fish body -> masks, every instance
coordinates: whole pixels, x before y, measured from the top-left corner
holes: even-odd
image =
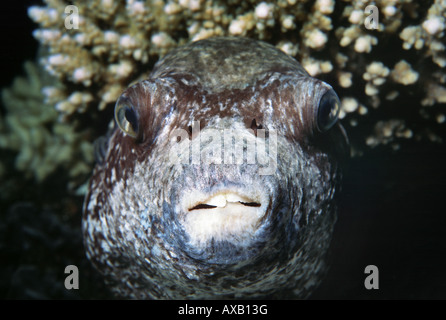
[[[123,297],[168,299],[195,298],[231,298],[306,297],[319,282],[326,269],[325,261],[336,216],[335,196],[338,192],[341,175],[341,163],[348,151],[348,143],[344,131],[336,119],[340,107],[339,100],[330,85],[309,76],[297,61],[268,44],[250,39],[223,37],[198,41],[173,50],[157,63],[149,78],[128,88],[117,101],[115,109],[117,127],[107,142],[102,159],[95,167],[84,206],[83,229],[87,256],[104,276],[114,292]]]

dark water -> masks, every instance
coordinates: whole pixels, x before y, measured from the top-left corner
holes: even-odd
[[[0,88],[10,85],[14,77],[19,74],[23,73],[23,61],[28,60],[33,60],[36,54],[38,43],[32,36],[35,25],[31,20],[27,18],[27,9],[29,5],[42,3],[40,1],[18,1],[3,3],[0,9],[0,37],[2,40],[0,54],[0,64],[2,68],[2,72],[0,78]]]
[[[446,159],[446,152],[436,146],[418,145],[404,152],[393,154],[378,152],[365,158],[353,160],[350,165],[350,170],[345,180],[341,208],[333,242],[333,264],[324,283],[312,298],[367,299],[446,299],[446,231],[445,199],[446,193],[446,177],[444,166]],[[377,265],[379,272],[379,290],[365,290],[364,281],[367,276],[364,272],[366,265]]]
[[[408,141],[399,152],[392,152],[387,148],[376,149],[359,158],[351,159],[345,177],[339,215],[332,246],[332,266],[323,284],[313,295],[312,299],[446,299],[446,169],[446,153],[444,145]],[[20,173],[11,171],[0,185],[0,298],[15,299],[77,299],[110,298],[101,280],[85,258],[80,230],[82,198],[71,196],[65,191],[66,179],[64,172],[58,172],[42,185],[22,178]],[[28,3],[9,8],[3,6],[1,23],[2,41],[1,59],[2,67],[1,86],[9,85],[14,75],[21,73],[23,60],[35,57],[36,44],[30,35],[34,27],[25,16]],[[67,265],[78,265],[80,277],[80,290],[66,290],[64,286],[64,270]],[[376,265],[379,271],[379,290],[367,290],[364,286],[364,270],[367,265]],[[11,165],[15,155],[0,150],[2,160]]]

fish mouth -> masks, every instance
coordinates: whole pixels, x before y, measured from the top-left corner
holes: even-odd
[[[239,205],[250,207],[261,207],[261,203],[256,202],[248,198],[233,192],[224,192],[214,195],[202,202],[188,209],[189,211],[207,209],[212,209],[219,208],[226,211],[228,206]],[[239,206],[234,206],[235,210],[241,209]]]
[[[183,226],[191,241],[194,245],[201,246],[206,245],[213,241],[227,241],[241,245],[248,245],[261,225],[261,223],[266,213],[269,201],[266,195],[259,193],[245,192],[242,190],[220,190],[211,194],[206,194],[195,191],[187,194],[183,199]]]

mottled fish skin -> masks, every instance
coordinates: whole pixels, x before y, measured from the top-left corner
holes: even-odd
[[[96,165],[84,206],[83,229],[87,255],[118,296],[130,298],[256,298],[307,297],[319,282],[326,269],[325,259],[336,217],[335,196],[339,189],[341,160],[348,154],[348,142],[339,122],[323,133],[317,126],[317,109],[322,96],[332,89],[328,84],[310,77],[297,61],[268,44],[246,38],[213,38],[192,43],[174,50],[157,63],[149,78],[127,89],[116,103],[132,107],[138,134],[132,137],[117,128],[110,138],[103,162]],[[172,160],[172,154],[185,154],[184,145],[174,144],[170,138],[174,130],[183,129],[190,133],[194,121],[200,121],[201,134],[205,136],[213,130],[236,129],[250,143],[260,142],[252,126],[277,133],[277,162],[272,174],[260,175],[258,164],[179,164]],[[228,198],[240,195],[258,201],[258,207],[240,207],[240,202],[224,202],[237,208],[233,220],[225,221],[222,227],[211,221],[219,215],[210,209],[192,210],[184,205],[199,197],[205,198],[222,193]],[[262,141],[270,144],[272,135],[267,135]],[[228,212],[224,207],[220,218]],[[206,228],[197,228],[202,223]]]

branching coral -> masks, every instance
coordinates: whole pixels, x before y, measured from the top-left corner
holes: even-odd
[[[0,147],[11,149],[19,153],[16,158],[16,167],[28,176],[33,176],[37,181],[41,181],[56,170],[60,166],[65,169],[72,178],[88,174],[92,168],[93,158],[92,146],[85,137],[86,132],[77,132],[75,123],[61,123],[58,119],[58,113],[51,104],[43,103],[42,82],[43,77],[36,66],[30,62],[26,62],[25,67],[27,78],[21,77],[16,78],[11,88],[2,90],[2,97],[7,113],[5,118],[0,120]]]
[[[46,6],[32,6],[28,11],[30,18],[39,25],[34,34],[44,49],[38,60],[46,71],[58,81],[53,85],[46,85],[41,91],[46,106],[53,106],[66,122],[67,128],[83,113],[87,112],[104,122],[110,121],[105,115],[121,92],[132,82],[145,77],[157,59],[176,46],[212,36],[231,35],[252,37],[267,41],[300,60],[310,74],[330,82],[344,99],[341,116],[345,125],[358,129],[362,128],[361,134],[352,133],[357,148],[386,144],[393,139],[410,139],[422,135],[412,125],[410,119],[417,115],[429,126],[431,122],[438,124],[444,122],[444,113],[439,106],[446,101],[445,42],[446,0],[415,1],[409,0],[344,1],[326,0],[309,1],[283,0],[276,1],[236,0],[227,2],[215,0],[130,0],[124,1],[98,0],[73,2],[79,14],[78,28],[66,29],[65,22],[74,16],[64,11],[73,1],[45,0]],[[379,13],[376,28],[366,28],[365,23],[371,14],[364,9],[371,4]],[[408,96],[413,103],[410,108],[397,109]],[[391,123],[394,130],[387,130],[383,123]],[[431,131],[428,137],[440,137]],[[388,109],[393,119],[386,119]],[[410,131],[411,135],[397,133]]]

